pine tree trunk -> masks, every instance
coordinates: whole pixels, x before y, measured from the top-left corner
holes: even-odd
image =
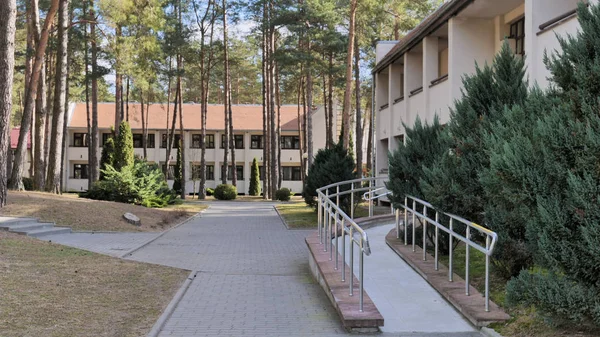
[[[276,134],[277,144],[277,152],[278,150],[277,158],[277,162],[278,182],[277,184],[278,188],[281,188],[283,179],[283,175],[281,161],[281,100],[280,94],[279,73],[279,67],[275,66],[275,95],[277,114]]]
[[[119,131],[119,126],[121,122],[122,118],[122,113],[121,109],[122,105],[122,75],[120,72],[119,57],[117,56],[115,64],[115,122],[114,126],[115,130],[115,134],[118,135]],[[119,40],[122,35],[122,27],[118,24],[115,30],[115,34],[116,44],[119,45]]]
[[[4,207],[7,202],[7,189],[8,167],[6,164],[12,162],[9,157],[10,147],[10,137],[12,106],[12,97],[14,66],[15,35],[16,29],[16,4],[15,0],[0,0],[0,17],[4,19],[0,21],[0,208]]]
[[[229,115],[228,111],[229,105],[229,72],[228,47],[227,31],[228,27],[227,20],[227,4],[226,0],[222,0],[223,16],[223,27],[224,61],[224,80],[223,78],[224,86],[223,99],[224,109],[224,157],[221,169],[221,178],[222,184],[227,184],[228,162],[229,140]],[[235,165],[233,170],[235,172]]]
[[[131,77],[127,76],[126,89],[126,111],[125,115],[126,117],[126,121],[129,122],[129,103],[130,85],[130,78]]]
[[[299,137],[299,153],[301,172],[302,185],[304,186],[304,182],[306,174],[306,171],[303,158],[303,142],[304,140],[302,126],[301,106],[302,98],[303,77],[301,76],[298,81],[297,94],[297,121]],[[302,70],[301,68],[300,74],[302,74]]]
[[[45,141],[46,137],[45,133],[46,129],[47,110],[46,99],[47,92],[46,71],[45,61],[43,62],[40,75],[40,85],[36,99],[36,106],[35,141],[35,149],[31,149],[34,153],[35,169],[33,177],[34,189],[42,191],[45,185],[47,159],[45,155],[45,149],[47,146]],[[32,13],[32,29],[35,29],[35,40],[38,41],[40,33],[39,20],[39,9],[37,0],[31,1]]]
[[[269,103],[270,135],[270,142],[271,150],[270,148],[271,188],[271,199],[275,198],[278,187],[278,176],[277,155],[278,151],[277,144],[276,123],[275,100],[274,93],[275,89],[274,72],[274,28],[271,21],[272,17],[272,1],[269,1],[268,10],[268,47],[269,53],[268,66],[269,88],[268,94],[269,98],[268,105]]]
[[[178,77],[179,95],[178,102],[179,108],[179,116],[180,138],[181,166],[181,182],[180,180],[181,188],[181,199],[186,199],[186,169],[187,165],[186,160],[186,152],[184,127],[183,126],[184,121],[183,120],[182,106],[183,102],[182,97],[182,88],[181,73],[183,70],[181,65]],[[180,55],[180,60],[178,63],[178,65],[183,63],[183,59]]]
[[[142,139],[143,155],[144,159],[147,159],[147,130],[145,126],[146,124],[145,108],[143,92],[144,91],[140,90],[140,99],[141,111],[142,133]]]
[[[333,127],[334,118],[338,119],[337,118],[337,108],[334,112],[333,97],[333,56],[333,52],[330,52],[329,59],[329,69],[328,92],[329,110],[328,112],[329,116],[328,121],[327,128],[329,132],[329,137],[327,140],[327,148],[331,148],[335,140],[336,131]]]
[[[53,110],[52,134],[51,138],[49,158],[48,175],[46,182],[46,191],[56,193],[60,193],[62,150],[63,127],[65,110],[66,94],[66,89],[68,42],[68,14],[69,0],[60,0],[60,4],[58,24],[58,48],[56,62],[55,87]]]
[[[90,152],[88,171],[91,178],[92,184],[100,179],[100,169],[99,164],[98,151],[100,144],[98,125],[98,84],[97,77],[98,79],[97,50],[96,34],[95,13],[93,7],[94,0],[91,0],[91,4],[89,12],[89,19],[93,21],[90,24],[91,48],[91,70],[92,68],[91,81],[92,121],[90,140],[89,146],[94,150]]]
[[[27,137],[31,127],[31,120],[34,107],[34,103],[39,87],[39,80],[45,52],[49,36],[51,25],[59,6],[59,0],[53,0],[45,21],[36,50],[35,59],[30,80],[27,91],[22,119],[18,145],[15,153],[9,188],[23,190],[22,176],[23,176],[24,161],[27,149]]]
[[[307,144],[307,156],[308,154],[307,163],[308,167],[311,167],[313,162],[313,125],[312,121],[313,109],[312,110],[313,103],[313,99],[312,92],[313,88],[312,75],[312,67],[313,66],[309,65],[307,71],[306,93],[307,99],[307,109],[308,111],[306,117]],[[307,49],[310,50],[310,44]]]
[[[237,170],[235,152],[235,140],[233,124],[232,106],[231,89],[231,83],[230,86],[230,90],[228,102],[229,125],[229,129],[231,142],[231,152],[232,174],[232,185],[237,186]]]
[[[352,83],[352,76],[353,58],[355,34],[355,22],[356,16],[357,0],[350,0],[349,29],[349,35],[346,65],[346,78],[344,101],[342,116],[343,132],[343,145],[344,149],[348,149],[351,145],[349,143],[350,133],[351,105]]]
[[[373,120],[371,115],[372,113],[371,104],[367,103],[366,108],[367,113],[367,117],[369,121],[367,148],[367,170],[370,174],[370,176],[375,176],[375,175],[373,171],[374,168],[372,164],[372,160],[373,132],[374,132],[373,125],[374,125]]]
[[[67,65],[65,79],[65,94],[63,120],[63,128],[61,146],[61,153],[66,147],[66,143],[68,136],[68,121],[69,117],[68,113],[69,105],[69,101],[68,101],[70,86],[69,88],[71,58],[72,56],[72,49],[68,47],[67,50]],[[64,178],[64,171],[65,159],[64,161],[61,154],[60,161],[60,188],[59,193],[65,190],[64,185],[66,182]],[[68,10],[69,12],[69,19],[67,23],[67,27],[71,26],[72,18],[72,11]],[[70,46],[69,42],[67,40],[67,46]],[[88,147],[89,145],[89,138],[88,140]]]
[[[359,64],[360,60],[360,56],[358,40],[359,39],[355,38],[355,53],[354,57],[355,63],[354,67],[355,75],[355,88],[356,110],[355,128],[356,138],[356,173],[357,178],[362,178],[362,173],[363,151],[362,145],[363,141],[361,104],[360,77],[360,69]]]

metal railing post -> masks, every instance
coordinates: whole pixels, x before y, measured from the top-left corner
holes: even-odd
[[[396,234],[397,234],[396,238],[399,239],[400,237],[400,231],[399,233],[400,227],[400,222],[399,213],[399,209],[396,209],[395,219],[396,223]]]
[[[413,198],[412,217],[412,251],[415,252],[416,252],[416,245],[415,247],[416,241],[416,233],[415,229],[416,225],[415,217],[416,207],[416,202]]]
[[[449,267],[449,281],[452,282],[453,280],[453,232],[453,218],[450,218],[449,227],[450,234],[449,235],[449,263],[448,269]]]
[[[328,248],[327,238],[328,229],[330,221],[329,213],[330,213],[329,205],[325,205],[324,227],[323,232],[324,242],[322,243],[324,246],[324,251],[327,252]]]
[[[434,256],[435,262],[434,261],[435,270],[438,271],[439,271],[438,255],[438,245],[439,229],[436,224],[435,231],[435,258]],[[435,214],[435,219],[436,223],[439,223],[439,214],[437,210]]]
[[[351,198],[350,217],[353,221],[354,219],[354,211],[355,207],[354,200],[354,184],[352,184],[351,187]]]
[[[469,270],[470,250],[470,246],[468,242],[466,244],[466,251],[465,256],[466,254],[465,273],[465,292],[468,297],[470,295],[469,278]],[[468,240],[470,240],[470,226],[467,225],[466,234],[467,241]]]
[[[339,209],[340,205],[340,185],[337,185],[335,189],[335,193],[337,194],[335,197],[335,204]]]
[[[408,223],[408,197],[405,197],[405,201],[404,218],[404,244],[405,246],[409,243],[407,243]]]
[[[345,230],[345,219],[342,219],[341,227],[342,233],[341,240],[342,238],[342,266],[341,270],[342,276],[341,281],[345,283],[345,273],[346,257]]]
[[[323,205],[323,201],[321,196],[319,192],[318,200],[319,198],[318,207],[318,236],[321,243],[322,243],[322,227],[323,223],[322,218],[323,211],[322,209]]]
[[[364,255],[362,239],[361,237],[361,243],[359,259],[359,278],[360,276],[359,285],[359,300],[360,312],[363,312],[363,305],[364,287],[363,282],[364,284],[364,272],[363,263]]]
[[[373,215],[373,198],[374,197],[370,196],[369,201],[369,217],[372,217]],[[369,190],[370,192],[373,188],[373,180],[370,180],[369,183]]]
[[[423,247],[422,245],[423,251],[423,261],[426,261],[426,256],[427,252],[426,251],[427,245],[426,241],[427,223],[427,208],[424,204],[423,209],[423,215],[424,215],[422,227],[423,231]]]
[[[353,283],[354,273],[353,275],[354,266],[353,261],[354,263],[354,254],[353,256],[354,248],[354,239],[353,241],[354,236],[353,227],[350,227],[349,239],[350,241],[350,262],[349,260],[350,273],[349,277],[350,277],[349,287],[350,291],[349,292],[349,296],[353,296]]]
[[[336,209],[334,224],[335,252],[335,270],[338,270],[338,258],[339,254],[338,247],[339,244],[338,239],[338,212]],[[333,248],[332,251],[333,253]]]
[[[491,311],[489,309],[489,264],[490,258],[489,254],[490,244],[490,239],[489,235],[486,235],[486,247],[485,268],[485,311],[487,312]]]

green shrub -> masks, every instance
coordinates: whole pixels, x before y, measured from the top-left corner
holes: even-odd
[[[111,137],[107,139],[107,140],[103,146],[101,156],[99,167],[100,167],[100,174],[99,179],[102,180],[104,179],[104,175],[103,170],[106,170],[107,166],[113,166],[114,164],[115,148],[115,144],[114,139]]]
[[[303,196],[307,205],[315,207],[317,206],[316,198],[317,194],[317,189],[335,183],[354,179],[354,161],[347,151],[343,149],[342,144],[339,143],[328,149],[319,149],[313,163],[308,172],[303,191]],[[340,196],[340,206],[348,215],[350,211],[350,194]],[[344,185],[340,187],[340,192],[349,190],[351,185]],[[329,189],[330,194],[336,193],[336,188]]]
[[[237,195],[237,187],[229,184],[219,184],[214,191],[214,195],[216,199],[221,200],[232,200],[236,199]]]
[[[137,159],[133,165],[124,167],[119,171],[109,165],[103,170],[104,176],[104,180],[96,182],[89,191],[81,194],[82,197],[99,200],[103,200],[120,202],[141,205],[148,207],[163,207],[176,201],[176,194],[168,188],[164,179],[162,172],[156,164],[148,164],[145,160]]]
[[[30,191],[34,190],[33,181],[33,179],[28,177],[23,177],[22,180],[24,188],[26,191]]]
[[[211,188],[206,188],[206,194],[207,196],[211,196],[214,195],[215,190]]]
[[[112,166],[118,171],[125,167],[130,166],[134,164],[134,157],[133,138],[131,129],[129,124],[127,121],[123,121],[119,126],[119,133],[115,141],[115,150],[113,164]]]
[[[289,201],[291,196],[291,190],[287,188],[281,188],[276,191],[275,196],[276,200],[283,201]]]
[[[251,178],[249,186],[249,195],[253,196],[257,196],[261,194],[260,175],[259,167],[256,158],[254,158],[252,163],[251,170]]]

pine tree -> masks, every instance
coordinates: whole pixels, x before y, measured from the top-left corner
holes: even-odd
[[[479,178],[480,171],[489,166],[489,160],[483,145],[483,138],[491,129],[491,125],[499,118],[505,106],[510,106],[523,102],[527,95],[527,83],[524,78],[525,74],[523,59],[517,59],[507,43],[504,44],[500,52],[495,58],[492,67],[486,65],[482,68],[477,65],[475,74],[465,77],[463,81],[463,97],[455,103],[447,129],[450,136],[450,149],[432,164],[424,168],[425,173],[421,186],[425,198],[438,208],[444,211],[457,214],[476,222],[483,223],[484,201],[484,193]]]
[[[577,14],[582,28],[575,36],[558,39],[563,50],[545,58],[545,62],[552,74],[551,78],[554,88],[547,94],[549,99],[559,99],[533,126],[530,147],[517,154],[526,165],[523,169],[527,174],[519,177],[531,185],[529,192],[533,195],[535,208],[526,230],[530,245],[534,246],[535,260],[542,268],[522,271],[518,278],[512,280],[507,287],[507,299],[509,303],[523,302],[527,305],[534,305],[543,313],[580,323],[591,323],[600,326],[600,281],[600,253],[598,247],[600,240],[600,210],[598,198],[600,190],[600,172],[597,167],[600,156],[600,100],[600,47],[600,6],[580,3]],[[509,141],[516,142],[517,136]]]
[[[180,140],[178,144],[177,151],[177,157],[176,164],[174,168],[174,175],[173,190],[178,194],[182,193],[181,192],[182,186],[186,182],[182,181],[182,154],[181,149],[182,145]]]
[[[254,158],[252,163],[251,170],[251,178],[249,188],[249,195],[256,196],[257,196],[261,194],[260,175],[259,167],[256,158]]]
[[[107,169],[108,166],[114,166],[115,148],[115,144],[112,137],[107,140],[103,146],[101,155],[100,164],[100,180],[104,180],[104,175],[102,171]]]
[[[127,121],[123,121],[119,126],[119,132],[116,138],[115,147],[114,168],[118,171],[125,167],[133,165],[134,161],[134,157],[133,138],[131,129]]]

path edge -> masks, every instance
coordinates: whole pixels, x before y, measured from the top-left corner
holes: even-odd
[[[284,218],[280,213],[277,208],[276,205],[273,205],[274,210],[275,210],[282,222],[288,231],[289,229],[290,231],[290,228]]]
[[[157,337],[161,331],[165,324],[168,319],[169,319],[179,303],[187,291],[191,283],[199,272],[192,270],[189,275],[173,298],[170,302],[167,307],[158,319],[153,326],[151,330],[147,335],[147,337]]]
[[[152,238],[138,246],[126,252],[120,256],[118,257],[123,258],[125,258],[132,255],[137,251],[143,248],[156,240],[160,238],[172,230],[173,230],[183,225],[199,216],[204,212],[210,208],[209,204],[208,207],[183,221],[180,223],[162,232],[153,238]]]

